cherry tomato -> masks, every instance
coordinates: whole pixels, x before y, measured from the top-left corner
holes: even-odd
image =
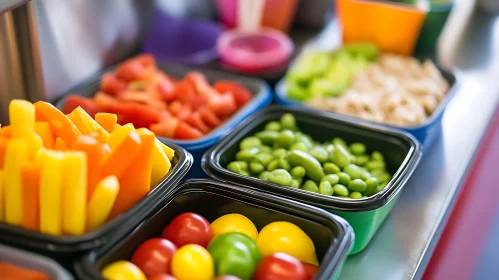
[[[214,279],[215,280],[241,280],[241,279],[235,276],[229,275],[225,275],[223,276],[219,276]]]
[[[171,241],[179,247],[189,244],[197,244],[201,246],[206,247],[213,237],[214,234],[209,222],[203,217],[197,214],[188,212],[190,213],[184,213],[174,218],[172,222],[163,230],[162,237],[167,239]]]
[[[285,280],[289,279],[300,280],[307,280],[308,276],[302,263],[296,258],[290,255],[283,253],[275,253],[264,258],[259,264],[255,273],[254,280]]]
[[[148,277],[148,280],[177,280],[176,278],[170,275],[166,274],[158,274],[151,277]]]
[[[137,266],[130,262],[126,261],[117,261],[107,266],[102,270],[102,274],[106,279],[119,280],[146,280],[146,276],[144,274]]]
[[[212,257],[207,250],[199,245],[193,244],[189,244],[180,248],[174,256],[172,260],[172,274],[179,280],[211,280],[214,276],[214,262]]]
[[[140,245],[136,250],[131,258],[131,262],[138,266],[144,273],[147,277],[162,273],[168,274],[170,271],[171,260],[173,256],[177,250],[177,248],[173,243],[168,240],[161,238],[154,238],[148,240]]]
[[[302,262],[302,263],[307,274],[307,280],[312,280],[317,272],[318,271],[318,267],[314,265]]]

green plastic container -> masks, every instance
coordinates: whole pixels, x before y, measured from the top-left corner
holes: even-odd
[[[438,39],[446,23],[453,6],[453,0],[447,1],[430,1],[430,11],[428,12],[425,20],[415,49],[415,53],[421,53],[431,51],[435,49]]]
[[[227,182],[238,183],[243,187],[270,193],[316,206],[342,217],[350,223],[355,232],[355,243],[349,255],[355,254],[363,250],[368,244],[393,207],[403,187],[417,166],[422,155],[421,144],[410,135],[404,132],[361,121],[351,122],[337,117],[333,118],[327,113],[303,109],[286,108],[279,106],[272,106],[259,112],[241,124],[230,134],[224,138],[204,154],[202,164],[204,171],[210,176]],[[255,178],[234,173],[226,169],[227,164],[233,160],[239,148],[240,141],[248,135],[261,131],[267,122],[279,120],[282,115],[289,112],[295,116],[298,125],[303,132],[309,134],[317,141],[327,141],[339,136],[349,142],[364,142],[370,150],[378,150],[384,154],[388,169],[393,175],[392,179],[382,191],[370,197],[356,200],[327,196],[302,190],[279,185]]]

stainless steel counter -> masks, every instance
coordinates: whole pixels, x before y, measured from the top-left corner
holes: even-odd
[[[463,178],[493,114],[499,101],[499,18],[482,12],[474,12],[469,8],[457,11],[450,20],[452,28],[445,30],[440,48],[439,59],[444,66],[458,68],[460,72],[461,87],[448,107],[443,120],[443,132],[440,138],[424,155],[420,165],[406,186],[392,213],[381,227],[369,246],[362,252],[349,258],[346,263],[340,278],[350,280],[358,279],[381,280],[420,279],[426,267],[448,218],[460,189]]]

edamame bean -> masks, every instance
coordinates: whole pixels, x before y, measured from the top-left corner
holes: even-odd
[[[388,173],[387,172],[383,173],[377,177],[379,181],[380,182],[382,183],[390,181],[391,177],[392,176]]]
[[[383,168],[376,168],[378,169],[374,169],[369,171],[371,174],[371,176],[377,177],[384,173],[385,173],[385,169]]]
[[[356,165],[352,164],[348,164],[343,170],[343,172],[347,173],[350,177],[352,179],[357,179],[361,178],[362,172],[361,168]]]
[[[281,129],[281,124],[277,121],[271,121],[265,125],[264,130],[270,131],[274,131],[279,132]]]
[[[382,183],[377,187],[376,192],[376,193],[379,192],[385,188],[388,182],[384,182]]]
[[[355,155],[363,155],[366,151],[366,146],[362,143],[355,142],[357,143],[352,143],[349,148],[350,148],[351,153]]]
[[[332,144],[325,144],[324,147],[328,152],[331,156],[331,152],[332,153],[334,149],[334,145]]]
[[[293,167],[290,172],[293,177],[298,178],[302,178],[306,175],[306,171],[304,167],[300,166],[295,166],[297,167]]]
[[[290,187],[295,188],[300,188],[300,187],[302,183],[302,179],[300,178],[293,178],[291,183],[290,186]]]
[[[243,150],[239,151],[236,155],[236,160],[241,161],[251,161],[259,151],[258,148],[250,148],[252,149]]]
[[[306,175],[313,180],[318,181],[325,175],[319,162],[319,161],[312,156],[304,152],[295,150],[289,154],[288,159],[293,166],[300,166],[304,167],[306,171]]]
[[[350,193],[349,197],[353,199],[361,199],[363,197],[361,193],[359,192],[354,192]]]
[[[336,196],[343,197],[348,197],[349,193],[348,189],[343,185],[341,184],[337,184],[333,186],[334,195]]]
[[[342,171],[340,169],[336,164],[328,162],[323,165],[324,167],[324,172],[327,174],[336,174]]]
[[[263,145],[259,147],[260,153],[272,153],[273,149],[271,147],[264,145]]]
[[[319,188],[319,192],[322,194],[330,196],[333,195],[334,191],[331,183],[327,181],[324,181],[320,183]]]
[[[315,182],[311,180],[307,180],[303,185],[302,188],[304,190],[312,192],[319,193],[319,188]]]
[[[308,149],[312,148],[314,145],[313,146],[313,141],[308,137],[300,132],[296,132],[294,142],[297,143],[303,143],[307,148]]]
[[[302,142],[298,142],[293,144],[292,144],[290,148],[290,151],[297,150],[302,150],[300,151],[308,152],[308,148],[307,145]]]
[[[272,183],[279,184],[279,185],[288,186],[291,184],[292,178],[291,176],[286,170],[282,169],[277,169],[272,171],[271,171],[269,175],[267,180]]]
[[[267,130],[256,133],[255,135],[261,142],[262,143],[266,145],[273,145],[273,144],[276,140],[278,138],[279,132],[275,131]]]
[[[339,176],[335,174],[330,174],[323,176],[320,182],[322,182],[326,181],[330,183],[333,186],[339,183]]]
[[[354,179],[349,182],[348,187],[351,190],[359,192],[363,192],[366,190],[367,186],[366,182],[360,179]]]
[[[279,160],[279,167],[288,171],[291,169],[291,166],[287,159],[285,157],[281,157]]]
[[[241,161],[237,161],[235,162],[239,163],[240,166],[243,171],[248,171],[248,167],[249,167],[247,162]]]
[[[240,149],[243,150],[249,149],[256,148],[260,147],[262,145],[262,141],[259,138],[251,136],[244,139],[240,144]]]
[[[272,153],[272,155],[274,159],[278,159],[284,157],[288,155],[288,151],[286,149],[280,148],[275,150]]]
[[[244,170],[243,170],[238,174],[245,176],[250,176],[249,172],[248,172]]]
[[[256,155],[254,159],[254,162],[258,162],[262,164],[266,167],[270,162],[273,158],[274,157],[270,154],[266,153],[260,153]]]
[[[280,147],[289,148],[292,144],[294,140],[294,136],[295,137],[293,132],[289,130],[285,130],[281,132],[280,132],[277,138],[275,143],[279,145]]]
[[[344,185],[348,185],[351,180],[350,176],[347,174],[343,172],[341,172],[336,175],[338,175],[340,184]]]
[[[260,173],[258,177],[259,179],[267,181],[268,179],[268,177],[270,173],[269,171],[262,171],[264,172]]]
[[[363,170],[360,178],[365,181],[366,180],[372,177],[370,173],[366,170]]]
[[[278,159],[274,159],[272,160],[271,160],[267,166],[267,170],[269,171],[273,171],[279,168],[279,161]]]
[[[313,156],[315,158],[321,163],[323,163],[327,161],[329,156],[329,154],[325,148],[321,146],[316,146],[311,149],[310,148],[309,154]]]
[[[334,138],[333,138],[332,142],[335,146],[340,145],[345,148],[347,148],[347,144],[346,143],[342,138],[336,137]]]
[[[232,172],[239,174],[241,173],[242,169],[239,163],[240,162],[234,161],[232,162],[231,162],[227,165],[227,169]]]
[[[337,165],[338,167],[343,168],[349,164],[350,164],[350,156],[347,150],[341,145],[335,145],[335,148],[332,154],[331,161]]]
[[[296,130],[297,128],[297,126],[295,118],[291,113],[286,113],[282,115],[280,121],[282,128],[292,130]]]
[[[249,165],[249,170],[254,174],[259,174],[264,171],[265,168],[263,164],[254,162],[251,162]]]
[[[386,166],[385,162],[377,160],[373,160],[375,161],[370,161],[365,164],[366,169],[369,170],[377,169],[381,168],[385,168]]]
[[[369,196],[375,194],[377,191],[377,187],[379,186],[379,182],[377,178],[373,177],[366,179],[365,182],[367,186],[365,193],[366,194]]]
[[[378,151],[374,151],[373,153],[372,151],[371,157],[373,160],[384,161],[384,156]]]
[[[366,164],[369,160],[369,156],[365,155],[357,155],[353,161],[353,163],[359,166],[362,166]]]

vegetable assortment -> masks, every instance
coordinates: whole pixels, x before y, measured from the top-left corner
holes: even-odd
[[[23,100],[12,100],[9,107],[10,125],[0,128],[0,220],[9,224],[52,235],[79,235],[93,230],[127,210],[144,196],[170,172],[174,151],[157,140],[154,133],[145,128],[135,129],[132,124],[121,126],[117,124],[117,115],[102,113],[97,114],[95,120],[79,106],[66,115],[49,103],[41,101],[34,104]]]
[[[86,98],[70,94],[63,108],[63,112],[68,113],[80,106],[91,115],[101,112],[113,113],[118,115],[118,124],[132,123],[136,128],[148,128],[158,136],[176,139],[196,139],[202,137],[225,122],[251,99],[251,92],[246,88],[237,82],[220,80],[211,85],[203,74],[196,72],[189,72],[182,80],[178,80],[164,73],[156,67],[156,62],[152,56],[144,54],[123,62],[118,67],[115,72],[104,74],[101,80],[100,89],[93,98]]]
[[[359,199],[376,194],[384,188],[391,178],[391,174],[386,170],[387,166],[383,155],[377,150],[369,154],[365,144],[356,142],[348,145],[342,138],[337,138],[321,143],[316,142],[308,135],[300,131],[292,114],[287,113],[282,115],[280,121],[271,121],[266,124],[264,130],[243,139],[239,146],[240,150],[235,154],[235,160],[227,164],[226,168],[235,173],[246,176],[252,176],[272,183],[331,196],[354,199]]]
[[[143,280],[147,279],[192,280],[272,280],[287,279],[308,280],[313,278],[319,266],[316,254],[314,244],[310,237],[297,226],[291,223],[282,221],[273,222],[267,225],[258,232],[256,227],[251,220],[241,214],[233,213],[222,216],[211,223],[199,214],[188,212],[175,217],[164,229],[160,238],[152,238],[141,244],[134,253],[130,261],[118,261],[110,264],[102,270],[102,275],[111,280],[118,279]]]

